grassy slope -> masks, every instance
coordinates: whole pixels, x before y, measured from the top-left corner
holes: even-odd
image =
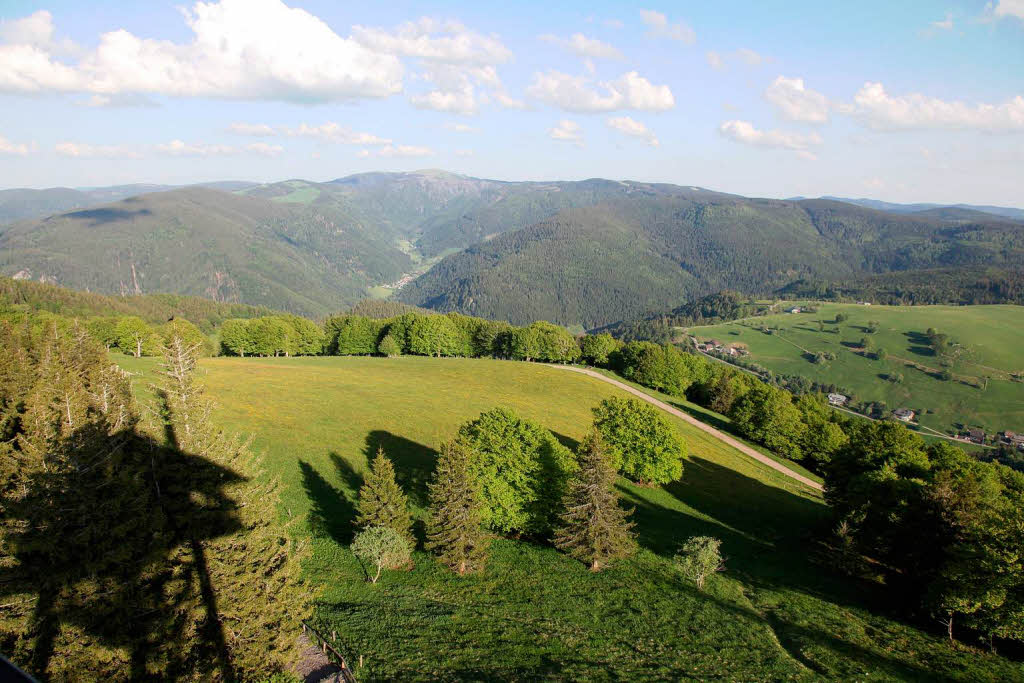
[[[1024,371],[1024,349],[1020,344],[1020,330],[1024,328],[1024,306],[926,306],[910,307],[876,306],[866,307],[853,304],[821,304],[815,314],[782,314],[718,325],[688,328],[697,338],[714,338],[724,342],[747,344],[754,361],[776,372],[802,375],[818,381],[840,385],[856,393],[857,400],[884,400],[890,408],[909,407],[934,411],[920,416],[922,424],[943,431],[955,423],[984,426],[987,430],[1024,429],[1024,384],[1009,380],[1006,373]],[[974,377],[991,376],[987,389],[981,390],[957,381],[943,381],[905,364],[907,360],[938,369],[940,365],[919,337],[931,326],[970,348],[969,355],[953,367],[954,374]],[[876,348],[885,348],[890,357],[883,363],[858,354],[851,348],[866,336],[872,336]],[[825,365],[812,364],[802,350],[834,352],[838,359]],[[846,313],[850,319],[839,325],[839,335],[827,331],[838,312]],[[871,319],[880,322],[880,330],[874,335],[866,335],[863,328]],[[895,371],[904,375],[903,384],[894,384],[881,377]],[[763,334],[760,327],[776,325],[784,329],[776,335]],[[818,320],[826,321],[824,333],[818,331]]]
[[[217,416],[229,429],[256,433],[256,443],[285,485],[284,514],[310,516],[315,548],[309,578],[325,586],[314,618],[330,629],[336,629],[350,655],[366,657],[360,678],[413,679],[498,679],[725,678],[735,680],[811,679],[819,675],[847,679],[933,679],[939,676],[993,680],[1024,676],[1019,666],[995,657],[954,650],[937,639],[870,610],[876,597],[870,587],[850,587],[808,561],[808,536],[824,521],[826,510],[817,497],[680,421],[690,454],[683,481],[663,488],[639,488],[623,482],[619,489],[635,511],[643,551],[634,560],[598,575],[551,549],[513,540],[496,541],[485,575],[459,580],[420,553],[413,572],[387,574],[376,587],[364,582],[362,570],[344,546],[350,539],[354,494],[369,455],[383,444],[420,512],[437,448],[461,423],[496,405],[504,405],[547,426],[568,442],[580,438],[588,427],[591,406],[618,390],[594,379],[522,362],[410,358],[211,359],[203,361],[206,386],[221,405]],[[722,537],[728,570],[713,579],[707,594],[699,594],[672,571],[668,560],[678,543],[693,533]],[[144,391],[154,361],[121,358]]]

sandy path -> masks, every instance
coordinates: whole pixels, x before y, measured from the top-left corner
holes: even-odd
[[[750,457],[783,474],[811,488],[819,491],[823,488],[821,484],[790,469],[719,430],[698,420],[690,415],[633,387],[589,369],[563,365],[552,364],[546,367],[558,368],[587,375],[611,384],[679,418]]]

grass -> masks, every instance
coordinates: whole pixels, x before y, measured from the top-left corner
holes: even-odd
[[[954,425],[979,426],[989,432],[1024,429],[1024,383],[1013,381],[1009,375],[1024,371],[1024,347],[1018,342],[1024,325],[1024,307],[1008,305],[988,306],[865,306],[853,304],[817,304],[817,313],[779,314],[711,326],[692,327],[687,330],[700,339],[714,338],[725,343],[746,345],[751,360],[777,373],[802,375],[818,382],[836,384],[853,392],[857,401],[884,401],[890,409],[905,407],[917,409],[920,424],[947,433],[954,430]],[[932,326],[968,348],[966,353],[950,368],[956,378],[945,382],[934,374],[942,368],[925,341],[924,332]],[[884,362],[859,352],[861,338],[871,337],[875,349],[884,348],[889,356]],[[831,351],[837,359],[820,365],[812,362],[814,353]],[[879,328],[876,334],[866,334],[868,321],[878,321]],[[893,373],[903,374],[903,383],[894,383],[886,378]],[[782,328],[772,336],[761,331],[765,326]],[[849,319],[837,325],[834,321],[837,313],[845,313]],[[824,331],[819,331],[819,320],[824,322]],[[987,383],[984,389],[972,385]]]
[[[201,365],[207,390],[221,404],[215,416],[228,430],[255,433],[255,446],[266,454],[269,472],[284,482],[283,515],[307,517],[313,552],[306,571],[311,585],[320,587],[313,620],[337,634],[354,662],[364,657],[358,678],[391,680],[682,679],[774,680],[831,678],[871,680],[956,678],[978,680],[1020,679],[1022,666],[998,657],[947,645],[939,638],[886,616],[883,598],[872,585],[853,585],[816,565],[813,538],[827,522],[827,512],[818,495],[676,419],[690,451],[683,480],[664,487],[647,488],[621,482],[619,491],[634,511],[642,551],[634,558],[598,575],[549,547],[514,539],[496,540],[484,575],[459,579],[419,552],[412,571],[387,573],[376,586],[365,582],[363,570],[348,550],[356,491],[369,457],[380,444],[394,460],[399,478],[422,520],[426,486],[438,448],[463,422],[494,406],[505,406],[546,426],[569,445],[582,437],[591,422],[590,407],[620,391],[596,379],[535,364],[470,359],[336,358],[207,359]],[[710,580],[707,593],[700,593],[673,570],[670,559],[679,543],[696,533],[721,537],[728,568]],[[120,359],[136,373],[136,385],[143,389],[153,371],[153,359]]]

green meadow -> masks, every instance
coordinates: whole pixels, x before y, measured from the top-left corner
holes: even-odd
[[[1024,383],[1012,377],[1024,372],[1024,307],[1009,305],[973,306],[892,306],[814,303],[817,313],[784,313],[710,326],[687,327],[687,331],[700,339],[715,339],[724,343],[744,345],[750,352],[749,359],[777,373],[801,375],[818,382],[836,384],[853,392],[856,401],[884,401],[890,410],[903,407],[917,409],[921,425],[947,433],[957,425],[982,427],[987,431],[1024,430]],[[965,347],[950,369],[954,378],[945,381],[936,375],[943,369],[927,343],[924,332],[933,327]],[[888,357],[882,361],[860,351],[860,342],[865,336],[871,338],[875,349],[884,348]],[[818,352],[835,354],[836,359],[820,365],[812,361]],[[867,328],[870,321],[878,322],[878,332],[868,335]],[[833,321],[840,312],[849,318],[838,324]],[[764,327],[779,328],[771,335],[762,331]],[[902,382],[892,382],[890,376],[902,374]]]
[[[363,569],[348,550],[355,497],[368,458],[381,446],[394,461],[398,477],[416,507],[421,538],[426,487],[439,445],[462,423],[495,406],[505,406],[545,426],[571,446],[589,429],[592,406],[619,390],[595,379],[537,364],[471,359],[315,357],[311,358],[211,358],[201,362],[202,381],[219,406],[214,417],[228,430],[250,434],[265,459],[267,474],[283,482],[281,515],[295,520],[313,548],[305,571],[314,601],[312,620],[337,635],[362,680],[531,680],[549,678],[580,680],[720,679],[725,680],[1007,680],[1024,678],[1021,664],[942,639],[938,629],[930,633],[891,617],[879,587],[835,576],[822,564],[823,548],[813,540],[829,528],[828,512],[818,495],[678,420],[689,452],[682,481],[651,489],[620,481],[619,491],[634,513],[641,550],[636,557],[598,574],[547,546],[516,539],[496,539],[484,574],[460,579],[418,551],[413,571],[387,573],[376,586],[365,582]],[[679,544],[693,534],[722,538],[727,567],[700,593],[674,570],[670,560]],[[120,358],[144,398],[155,360]]]

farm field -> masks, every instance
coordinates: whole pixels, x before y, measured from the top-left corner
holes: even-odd
[[[855,402],[884,401],[890,410],[902,407],[916,409],[921,425],[947,433],[959,426],[983,428],[990,433],[1005,429],[1024,430],[1024,382],[1015,381],[1011,375],[1024,372],[1024,346],[1020,342],[1024,324],[1024,307],[1008,305],[976,306],[866,306],[854,304],[813,303],[817,313],[783,313],[709,326],[687,327],[687,331],[702,340],[711,339],[747,347],[752,361],[777,373],[800,375],[817,382],[835,384],[853,392]],[[953,380],[943,380],[935,375],[942,369],[924,335],[932,327],[967,348],[952,366]],[[868,336],[876,349],[883,348],[888,353],[885,361],[860,353],[860,341]],[[816,353],[833,353],[836,359],[817,365],[812,359]],[[878,331],[871,335],[866,332],[870,321],[878,322]],[[904,380],[898,384],[887,378],[899,372]],[[845,314],[848,319],[836,325],[836,314]],[[762,328],[779,328],[772,334],[763,333]]]
[[[619,390],[598,380],[536,364],[468,359],[320,357],[312,358],[213,358],[201,362],[202,381],[219,405],[215,418],[229,430],[254,434],[254,446],[266,455],[267,472],[284,483],[281,515],[305,518],[313,552],[306,571],[311,587],[320,585],[313,620],[338,634],[353,661],[363,655],[362,679],[642,679],[724,678],[730,680],[830,679],[887,680],[953,679],[1006,680],[1024,676],[1021,664],[964,648],[890,618],[873,587],[834,578],[815,561],[821,550],[809,540],[828,520],[819,496],[678,420],[690,453],[681,482],[652,489],[620,482],[622,496],[632,506],[642,550],[635,558],[599,575],[549,547],[512,539],[496,540],[484,575],[459,579],[419,552],[412,572],[390,572],[376,585],[365,583],[361,567],[348,550],[356,491],[368,458],[380,444],[395,462],[398,477],[422,516],[426,487],[437,449],[465,421],[494,406],[506,406],[548,428],[569,444],[582,437],[590,423],[590,408]],[[721,537],[727,566],[701,594],[673,570],[669,558],[684,538],[705,534]],[[156,361],[118,357],[144,393]]]

